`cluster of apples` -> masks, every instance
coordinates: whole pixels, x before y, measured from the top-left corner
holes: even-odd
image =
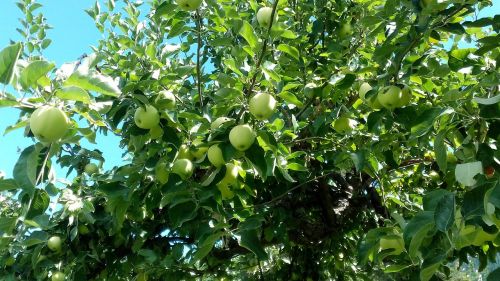
[[[47,245],[49,249],[55,252],[60,252],[61,250],[61,245],[62,241],[60,237],[58,236],[53,236],[49,238],[47,242]],[[62,281],[65,279],[65,275],[64,273],[59,271],[56,271],[52,273],[51,280],[54,281]]]
[[[399,85],[393,85],[387,86],[380,88],[377,94],[366,98],[366,94],[373,89],[371,85],[365,82],[360,85],[359,91],[359,97],[365,102],[373,109],[378,110],[384,108],[391,110],[409,105],[411,103],[412,95],[411,90],[408,86],[403,84]]]

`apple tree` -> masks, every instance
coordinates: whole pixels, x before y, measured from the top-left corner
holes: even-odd
[[[203,0],[99,1],[85,11],[94,21],[103,38],[79,59],[58,67],[42,54],[51,42],[45,34],[49,26],[35,0],[20,0],[22,42],[14,42],[0,51],[1,106],[19,109],[19,117],[5,133],[21,128],[34,143],[21,151],[10,178],[0,178],[0,280],[446,280],[463,265],[477,260],[479,272],[498,259],[500,218],[499,148],[500,132],[500,37],[500,15],[481,17],[479,13],[493,3],[488,0],[355,1],[347,0]],[[108,170],[101,149],[91,149],[84,144],[95,143],[97,134],[119,139],[125,155]],[[490,271],[487,280],[500,280],[499,269]],[[55,167],[64,167],[67,175],[55,175]]]

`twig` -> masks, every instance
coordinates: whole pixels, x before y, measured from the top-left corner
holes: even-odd
[[[197,11],[196,9],[196,16],[197,38],[197,54],[196,58],[197,78],[197,86],[199,98],[200,106],[201,109],[203,109],[203,100],[201,80],[201,67],[200,63],[201,49],[202,42],[201,37],[201,33],[202,21],[201,16],[198,9]]]

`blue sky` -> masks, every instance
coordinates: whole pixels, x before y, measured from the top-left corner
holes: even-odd
[[[94,26],[92,19],[83,10],[90,7],[96,2],[92,0],[65,0],[61,1],[49,0],[38,0],[43,6],[39,11],[43,12],[48,22],[53,28],[47,32],[48,38],[52,39],[52,44],[45,50],[44,55],[48,60],[55,61],[58,66],[66,62],[74,61],[84,53],[90,53],[90,45],[96,45],[101,35]],[[18,117],[18,111],[14,109],[0,108],[0,172],[4,172],[9,178],[12,174],[12,170],[21,150],[34,143],[32,139],[23,137],[24,129],[19,129],[2,137],[3,132],[7,126],[14,124]],[[0,50],[9,44],[9,39],[16,41],[22,39],[16,30],[20,25],[18,18],[23,16],[16,6],[14,0],[0,0]],[[118,149],[118,138],[98,136],[97,141],[99,150],[103,151],[106,162],[104,167],[109,169],[121,161],[122,150]],[[481,17],[492,16],[500,13],[500,0],[493,0],[494,5],[483,11],[477,16]],[[84,143],[85,148],[93,149],[95,147]],[[64,176],[59,169],[58,177]]]

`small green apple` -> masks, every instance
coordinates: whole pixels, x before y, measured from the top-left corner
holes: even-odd
[[[85,225],[82,224],[78,226],[78,230],[79,234],[85,235],[86,234],[90,233],[90,232],[89,228]]]
[[[209,148],[206,146],[197,146],[199,147],[195,147],[191,154],[193,158],[193,161],[197,162],[203,160],[203,159]]]
[[[186,11],[193,11],[199,8],[202,2],[202,0],[176,0],[176,2],[179,6],[182,9]]]
[[[392,110],[396,108],[400,103],[402,97],[401,90],[399,87],[393,85],[382,88],[379,92],[377,98],[381,105],[386,108],[390,110]]]
[[[229,134],[229,138],[230,142],[236,150],[243,151],[249,149],[254,142],[255,140],[255,134],[253,130],[248,124],[243,124],[245,125],[238,125],[232,128]]]
[[[366,94],[368,92],[372,89],[371,85],[365,82],[361,84],[358,93],[359,91],[359,96],[364,102]]]
[[[53,251],[60,251],[61,249],[61,238],[58,236],[53,236],[49,238],[47,244],[48,248]]]
[[[155,104],[158,109],[161,110],[171,110],[175,109],[176,104],[176,100],[174,94],[171,92],[166,90],[162,90],[158,95],[155,100]]]
[[[158,182],[162,184],[166,184],[168,182],[169,176],[168,168],[166,163],[162,161],[159,161],[155,167],[155,177]]]
[[[57,271],[53,273],[51,279],[53,281],[64,281],[65,279],[65,274],[59,271]]]
[[[345,134],[351,132],[355,124],[355,121],[349,118],[345,117],[340,117],[334,121],[333,128],[336,132],[343,134]]]
[[[232,120],[231,118],[225,117],[218,117],[218,118],[214,120],[211,124],[211,130],[215,130],[219,128],[223,124]]]
[[[182,144],[184,145],[181,145],[178,152],[177,159],[187,159],[191,160],[193,159],[193,155],[192,155],[190,150],[188,146],[186,144]]]
[[[273,115],[276,105],[276,101],[272,95],[265,93],[258,93],[250,99],[249,104],[249,108],[250,112],[255,118],[259,120],[263,120],[267,119]]]
[[[150,105],[146,105],[145,107],[141,107],[137,108],[134,115],[134,119],[135,123],[139,128],[146,129],[151,129],[158,126],[159,125],[160,117],[158,111],[154,106]]]
[[[8,267],[13,265],[14,264],[16,260],[11,256],[10,256],[6,259],[5,263],[6,267],[7,265]]]
[[[85,165],[84,170],[86,174],[91,175],[97,173],[99,169],[97,165],[94,163],[89,163]]]
[[[232,163],[227,163],[226,166],[226,172],[224,177],[221,181],[220,183],[222,184],[229,185],[233,185],[237,182],[238,172],[238,167]]]
[[[192,174],[194,170],[194,167],[192,163],[189,159],[179,159],[174,162],[174,163],[172,167],[172,172],[180,176],[184,180],[190,177],[191,177]]]
[[[453,152],[449,151],[448,153],[447,151],[447,162],[451,164],[456,164],[458,160],[456,156],[455,156]]]
[[[261,27],[269,27],[271,22],[272,10],[272,8],[270,7],[263,7],[259,9],[257,13],[257,21]]]
[[[208,149],[207,155],[209,160],[211,164],[218,168],[225,164],[224,158],[223,157],[223,153],[222,151],[217,144],[213,145]]]
[[[70,127],[70,123],[69,119],[65,113],[60,109],[55,107],[49,106],[42,106],[34,111],[30,118],[30,128],[36,138],[42,142],[49,143],[57,141],[64,136]]]
[[[339,29],[339,34],[340,38],[344,38],[352,34],[352,27],[350,23],[345,23],[341,25]]]
[[[151,128],[149,132],[150,134],[151,139],[160,139],[163,135],[164,132],[161,126],[156,126],[152,128]]]
[[[407,85],[403,85],[403,86],[401,89],[401,97],[400,101],[397,106],[398,107],[402,107],[406,106],[410,104],[412,99],[412,94],[411,90]]]
[[[437,172],[434,170],[433,170],[429,172],[429,177],[432,178],[430,179],[434,181],[438,181],[442,178],[441,177],[438,172]]]

